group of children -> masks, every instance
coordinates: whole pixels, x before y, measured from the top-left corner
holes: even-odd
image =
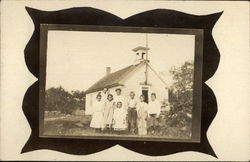
[[[152,132],[156,129],[158,120],[161,110],[161,106],[160,102],[156,98],[156,94],[154,93],[151,94],[151,101],[147,104],[143,95],[139,95],[139,102],[135,98],[135,94],[132,90],[129,95],[129,99],[127,100],[122,96],[120,87],[116,89],[116,95],[114,96],[108,92],[108,88],[103,88],[105,89],[96,96],[96,101],[93,106],[92,121],[91,119],[90,127],[95,128],[97,132],[107,131],[111,133],[114,131],[118,133],[121,133],[127,130],[130,134],[147,135],[148,131]]]

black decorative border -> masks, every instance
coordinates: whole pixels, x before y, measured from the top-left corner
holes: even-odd
[[[50,149],[72,154],[84,155],[93,153],[107,149],[117,144],[134,151],[144,154],[154,156],[166,155],[183,151],[196,151],[216,156],[208,141],[206,134],[208,128],[217,112],[217,105],[216,98],[213,92],[205,83],[205,81],[212,77],[218,67],[220,55],[212,36],[212,28],[223,12],[202,16],[191,15],[173,10],[161,9],[152,10],[134,15],[126,19],[122,19],[105,11],[87,7],[66,9],[64,10],[48,12],[25,7],[33,21],[35,26],[35,30],[24,51],[26,64],[32,74],[39,79],[39,58],[40,24],[60,24],[83,25],[119,26],[146,27],[176,28],[197,29],[204,29],[203,53],[202,92],[201,137],[200,143],[176,142],[137,141],[86,139],[51,138],[39,138],[39,80],[29,87],[24,97],[23,104],[23,111],[31,127],[32,131],[30,138],[22,149],[22,153],[40,149]]]

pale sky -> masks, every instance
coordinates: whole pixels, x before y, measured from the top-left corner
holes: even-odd
[[[105,75],[107,66],[111,67],[111,73],[134,63],[135,59],[135,53],[131,50],[138,46],[145,46],[146,42],[146,34],[142,33],[131,33],[109,32],[99,32],[77,31],[48,31],[48,38],[47,61],[46,88],[47,89],[53,86],[56,87],[61,86],[69,91],[74,90],[85,90]],[[148,47],[150,48],[148,55],[152,67],[159,73],[163,71],[169,71],[172,66],[180,66],[186,61],[194,61],[194,35],[159,34],[148,34]],[[172,81],[170,75],[163,76],[166,81],[170,83]]]

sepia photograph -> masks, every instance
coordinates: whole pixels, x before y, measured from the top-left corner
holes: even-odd
[[[1,34],[0,107],[0,159],[4,161],[190,161],[249,161],[250,141],[249,109],[250,103],[250,57],[249,2],[239,1],[153,1],[143,0],[127,1],[55,0],[49,1],[35,0],[1,0]]]
[[[201,88],[202,38],[199,30],[181,29],[168,29],[125,27],[108,27],[61,25],[41,25],[40,56],[41,79],[40,90],[40,137],[92,138],[128,140],[134,140],[199,141],[200,130]]]

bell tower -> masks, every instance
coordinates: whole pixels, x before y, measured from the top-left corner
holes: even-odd
[[[139,46],[135,48],[131,51],[134,51],[136,55],[136,60],[137,62],[148,61],[147,53],[148,53],[149,48],[141,46]]]
[[[145,47],[141,46],[139,46],[133,49],[132,51],[134,51],[136,55],[136,59],[135,64],[142,63],[146,64],[145,65],[145,70],[144,75],[145,73],[145,80],[140,84],[145,85],[149,85],[148,80],[148,70],[149,66],[148,51],[149,51],[148,44],[148,36],[146,33],[146,45]]]

